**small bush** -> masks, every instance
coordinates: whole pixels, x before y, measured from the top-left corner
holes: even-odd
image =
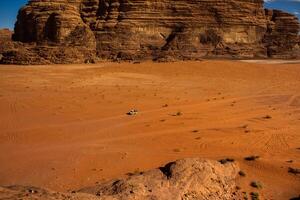
[[[256,192],[251,192],[250,195],[252,200],[259,200],[259,194]]]
[[[262,184],[260,182],[254,181],[250,183],[251,186],[258,189],[262,189]]]
[[[222,164],[231,163],[229,162],[234,162],[235,160],[231,158],[225,158],[227,159],[222,159],[218,161]]]

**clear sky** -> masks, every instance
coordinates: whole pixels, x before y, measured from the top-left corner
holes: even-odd
[[[298,16],[299,20],[300,18],[300,0],[265,0],[265,7],[272,8],[276,9],[283,10],[287,11]]]
[[[13,29],[16,18],[19,8],[26,4],[29,1],[27,0],[0,0],[0,28],[8,28]]]
[[[16,16],[19,9],[21,7],[26,4],[28,0],[0,0],[0,28],[8,28],[13,29],[15,21],[16,21]],[[275,8],[285,10],[295,14],[300,18],[300,0],[265,0],[266,4],[266,7],[273,8]]]

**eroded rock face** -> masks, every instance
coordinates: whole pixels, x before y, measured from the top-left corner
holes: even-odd
[[[8,47],[13,45],[11,39],[13,32],[8,29],[0,29],[0,60],[2,59],[3,55],[2,55],[6,50]]]
[[[7,41],[11,40],[11,39],[13,32],[8,29],[0,29],[0,42]]]
[[[266,15],[268,20],[267,27],[267,31],[264,38],[263,42],[267,49],[267,56],[274,58],[295,58],[299,57],[300,53],[300,43],[299,26],[299,22],[297,18],[293,15],[277,10],[266,10]]]
[[[185,159],[170,163],[165,166],[158,169],[151,170],[147,172],[129,175],[125,179],[115,180],[92,187],[82,189],[75,193],[69,194],[65,194],[37,188],[31,187],[11,186],[13,187],[0,188],[0,199],[4,198],[8,200],[21,198],[25,200],[30,199],[56,199],[60,200],[65,199],[69,199],[73,200],[78,199],[123,200],[168,200],[172,199],[189,200],[196,200],[209,199],[222,200],[243,199],[241,194],[236,189],[235,178],[238,172],[238,167],[231,163],[222,165],[218,162],[205,160],[196,158],[192,159]]]
[[[276,10],[263,10],[263,0],[180,0],[126,0],[30,0],[28,5],[20,10],[15,28],[14,40],[28,44],[34,54],[52,63],[71,62],[73,56],[73,62],[91,61],[95,59],[132,60],[152,59],[157,60],[172,60],[199,59],[205,57],[250,58],[296,58],[299,54],[299,32],[300,28],[298,20],[295,16]]]
[[[93,5],[88,0],[84,0],[81,9],[83,19],[91,28],[94,32],[97,39],[97,51],[99,56],[106,57],[117,57],[123,59],[131,58],[174,59],[197,59],[202,57],[217,56],[242,57],[252,57],[260,55],[264,56],[264,47],[260,42],[264,36],[267,21],[266,20],[261,0],[230,0],[226,1],[212,0],[170,0],[148,1],[143,0],[129,1],[94,1]],[[101,11],[90,9],[99,7]]]
[[[79,47],[94,49],[95,47],[95,38],[93,33],[87,25],[82,21],[79,10],[80,0],[67,1],[57,0],[31,0],[29,4],[20,10],[15,28],[14,40],[20,41],[26,43],[35,42],[39,45],[49,45],[53,46],[57,45],[66,46],[81,46]]]
[[[80,63],[93,61],[96,53],[96,43],[94,34],[88,26],[82,21],[79,10],[81,0],[30,0],[28,5],[22,8],[19,12],[17,21],[15,25],[15,32],[12,40],[20,42],[25,45],[21,45],[16,48],[9,48],[3,55],[2,63],[11,64],[38,64],[61,63]]]

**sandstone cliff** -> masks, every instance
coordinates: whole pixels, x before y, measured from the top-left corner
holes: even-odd
[[[11,48],[12,44],[13,46],[11,39],[13,33],[8,29],[0,29],[0,60],[2,59],[3,55],[2,55],[5,51],[7,48]]]
[[[196,59],[207,57],[247,58],[295,58],[299,56],[299,33],[300,27],[298,19],[290,14],[275,10],[264,10],[262,0],[158,0],[32,0],[19,11],[18,19],[15,26],[14,40],[25,44],[26,50],[8,49],[4,56],[3,63],[21,63],[24,52],[38,62],[61,63],[69,63],[92,62],[98,59],[129,60],[141,60],[145,59],[162,60],[173,60]]]
[[[165,200],[175,199],[190,200],[196,200],[209,199],[222,200],[243,199],[241,192],[236,189],[235,179],[238,172],[238,167],[234,164],[230,163],[222,165],[218,162],[199,159],[185,159],[170,163],[163,167],[142,173],[132,174],[125,178],[104,183],[91,187],[79,190],[80,191],[69,193],[60,193],[38,188],[32,187],[13,186],[4,188],[0,188],[0,199],[5,199],[9,200],[17,199],[30,200],[28,199],[50,200],[54,199],[59,200],[63,200],[67,199],[72,200],[81,199],[92,200],[96,199],[103,200],[152,200],[156,199]]]
[[[300,53],[300,42],[299,27],[299,23],[298,19],[294,16],[290,14],[277,10],[266,10],[266,16],[268,20],[267,27],[267,31],[264,38],[263,42],[267,49],[267,56],[275,58],[284,58],[299,57]]]

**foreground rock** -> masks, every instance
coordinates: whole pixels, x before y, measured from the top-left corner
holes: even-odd
[[[49,190],[34,187],[24,186],[12,186],[8,187],[0,187],[0,199],[5,200],[57,200],[95,200],[100,198],[95,197],[97,196],[86,194],[75,194],[61,193]]]
[[[36,188],[15,186],[0,189],[0,199],[47,199],[90,199],[113,200],[122,199],[127,200],[132,199],[158,199],[162,200],[177,199],[183,200],[210,199],[241,199],[236,189],[235,179],[239,170],[236,165],[231,163],[223,165],[218,162],[198,159],[186,159],[167,164],[161,168],[142,173],[128,175],[128,177],[119,180],[115,180],[92,187],[82,189],[75,193],[69,194],[65,194]]]
[[[300,56],[299,48],[300,40],[298,35],[300,28],[298,19],[293,15],[278,10],[263,10],[263,0],[165,0],[158,1],[144,0],[30,0],[28,4],[20,10],[15,28],[14,40],[24,43],[20,48],[8,48],[1,63],[13,64],[60,63],[73,63],[94,62],[100,59],[125,60],[142,60],[149,59],[162,61],[175,60],[196,60],[202,58],[218,57],[227,58],[296,58]]]

